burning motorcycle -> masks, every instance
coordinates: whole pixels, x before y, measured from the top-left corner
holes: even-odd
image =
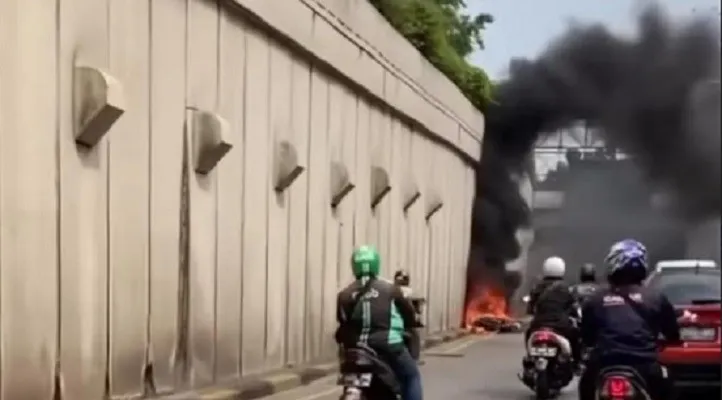
[[[531,333],[527,345],[527,354],[522,361],[523,371],[519,378],[525,385],[534,391],[537,399],[542,400],[555,398],[560,392],[565,387],[570,383],[574,376],[574,368],[572,356],[571,345],[566,338],[547,328],[542,328]]]
[[[340,400],[369,400],[378,399],[401,400],[401,387],[391,367],[380,359],[377,353],[369,347],[359,343],[356,347],[344,350],[343,360],[341,364],[340,372],[339,385],[343,386],[343,391]]]

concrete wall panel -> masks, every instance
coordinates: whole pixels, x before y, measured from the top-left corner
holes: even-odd
[[[426,161],[424,157],[422,144],[424,139],[415,132],[410,130],[409,146],[410,150],[410,168],[413,172],[421,197],[407,212],[408,240],[408,258],[409,268],[412,278],[412,287],[417,295],[425,297],[427,294],[426,285],[427,279],[424,261],[427,256],[426,248],[424,243],[425,227],[424,215],[426,196],[425,172],[424,167]],[[426,307],[425,315],[428,315],[428,307]]]
[[[392,119],[389,151],[389,169],[388,171],[391,190],[388,195],[390,217],[389,226],[389,252],[388,268],[391,275],[397,270],[403,268],[403,260],[405,256],[405,247],[406,239],[403,230],[403,215],[402,196],[403,192],[402,188],[404,164],[403,166],[403,160],[400,156],[403,146],[403,123],[396,119]]]
[[[58,57],[59,100],[58,132],[60,191],[60,234],[58,246],[60,250],[60,362],[65,398],[101,398],[104,394],[105,379],[107,368],[107,245],[107,143],[103,139],[92,149],[81,149],[74,143],[73,92],[73,65],[82,65],[108,69],[108,18],[109,6],[107,0],[74,0],[60,2],[59,52]],[[52,22],[39,20],[33,23],[27,22],[22,25],[34,29],[38,26],[48,26]],[[48,98],[49,85],[43,89],[43,97]],[[52,174],[51,170],[45,170],[46,175]],[[44,46],[47,55],[51,52]]]
[[[267,133],[268,145],[267,161],[269,174],[267,194],[269,193],[268,223],[267,300],[266,331],[266,369],[280,368],[284,364],[285,350],[285,341],[288,281],[288,238],[289,195],[287,191],[280,192],[274,191],[274,154],[276,146],[285,141],[290,140],[291,124],[291,93],[292,65],[291,54],[271,41],[270,46],[270,99],[269,103],[270,129]]]
[[[348,264],[342,264],[340,261],[343,242],[342,231],[344,209],[354,206],[348,201],[354,196],[347,196],[336,209],[330,209],[326,219],[327,227],[325,244],[326,264],[324,287],[339,287],[344,286],[349,283],[344,281],[342,275]],[[343,164],[346,168],[352,180],[353,175],[349,167],[350,162],[344,156],[343,148],[345,136],[344,127],[347,109],[345,102],[347,97],[341,84],[334,80],[330,80],[328,95],[328,153],[331,162],[337,162]],[[335,308],[325,306],[324,323],[335,324]],[[329,305],[335,301],[335,291],[330,289],[326,294],[334,297],[327,297]]]
[[[441,331],[446,330],[446,317],[449,310],[449,304],[448,289],[451,272],[451,266],[448,259],[450,251],[449,229],[451,214],[450,203],[450,199],[447,193],[452,179],[447,171],[453,170],[447,153],[440,153],[439,158],[441,159],[440,166],[436,168],[437,185],[437,189],[444,202],[444,206],[439,214],[439,254],[434,268],[440,272],[438,301],[439,305],[439,319],[438,326]]]
[[[418,266],[418,272],[420,280],[419,293],[427,299],[425,317],[425,321],[428,330],[429,317],[431,313],[431,300],[429,296],[431,284],[429,267],[432,248],[431,246],[430,227],[426,218],[427,206],[433,187],[430,181],[430,173],[433,160],[430,156],[428,149],[429,144],[427,138],[417,134],[413,138],[413,150],[415,158],[416,168],[419,174],[419,185],[422,195],[421,203],[419,205],[415,220],[415,227],[417,238],[416,262]]]
[[[245,100],[245,66],[246,58],[245,43],[246,37],[244,24],[222,9],[219,30],[220,34],[219,45],[219,114],[228,117],[230,139],[235,147],[222,161],[218,166],[218,221],[217,230],[216,325],[215,340],[216,346],[215,379],[221,381],[240,377],[242,295],[241,291],[243,276],[242,266],[243,248],[243,197],[244,193],[243,176],[244,172]]]
[[[349,196],[346,196],[335,210],[329,206],[330,202],[325,202],[324,213],[324,220],[323,278],[321,282],[321,289],[323,294],[321,344],[321,356],[326,357],[333,353],[333,334],[336,328],[336,310],[335,306],[339,282],[339,271],[341,267],[339,258],[341,241],[339,213],[341,208],[347,204]],[[328,79],[328,84],[326,104],[327,116],[327,124],[326,128],[328,165],[332,163],[339,163],[348,168],[347,163],[342,158],[342,141],[341,132],[342,126],[341,115],[343,104],[340,84],[332,79]],[[324,178],[330,184],[330,173]]]
[[[313,68],[311,77],[310,94],[309,170],[308,197],[307,277],[306,284],[306,316],[305,359],[317,359],[321,356],[322,344],[324,295],[323,290],[325,254],[325,237],[327,208],[330,204],[330,190],[329,186],[330,170],[330,160],[327,152],[328,102],[328,80],[317,70]]]
[[[355,245],[359,245],[363,243],[370,243],[372,236],[371,232],[373,228],[370,204],[369,200],[370,196],[370,181],[371,159],[370,155],[371,119],[371,111],[367,102],[359,99],[357,107],[357,125],[355,161],[355,178],[356,187],[353,194],[355,198],[354,227]]]
[[[451,227],[453,242],[453,261],[455,265],[455,281],[452,285],[450,295],[455,303],[455,307],[450,315],[449,324],[452,327],[458,327],[463,314],[466,280],[466,272],[467,266],[464,248],[466,233],[465,229],[467,225],[465,219],[468,217],[465,212],[466,193],[464,184],[465,182],[466,170],[463,164],[460,160],[455,160],[457,165],[463,170],[456,176],[453,194],[455,200],[454,205],[455,213]]]
[[[356,166],[356,148],[358,107],[359,99],[354,93],[343,86],[340,92],[340,101],[342,105],[340,126],[338,134],[342,141],[341,150],[341,158],[346,166],[351,177],[356,183],[358,174]],[[351,193],[340,206],[336,213],[340,226],[340,240],[338,260],[338,287],[342,288],[349,284],[353,278],[350,262],[354,246],[356,245],[354,238],[355,230],[355,213],[357,197]]]
[[[124,87],[128,109],[123,117],[113,127],[108,134],[109,151],[108,165],[109,193],[108,204],[109,222],[110,356],[110,391],[113,396],[139,396],[144,388],[142,380],[147,352],[148,289],[149,241],[148,235],[149,211],[149,146],[150,142],[149,55],[150,36],[148,23],[150,4],[149,0],[110,1],[109,23],[110,73],[124,83]]]
[[[378,232],[379,249],[382,259],[382,268],[381,272],[383,277],[391,278],[396,267],[392,262],[391,221],[393,217],[392,212],[392,205],[390,196],[387,194],[376,207],[376,220]],[[374,157],[378,157],[376,166],[382,168],[390,177],[392,173],[391,166],[391,158],[393,147],[393,128],[391,116],[384,110],[379,109],[378,112],[377,148],[374,152]]]
[[[270,68],[268,39],[264,33],[248,29],[246,33],[246,45],[245,94],[244,103],[245,107],[244,176],[243,183],[244,189],[243,234],[242,335],[242,356],[241,367],[244,374],[262,371],[265,361],[267,293],[267,248],[268,226],[267,221],[269,200],[273,201],[273,193],[268,193],[269,163],[269,85],[268,72]]]
[[[185,4],[174,2],[151,2],[151,64],[150,73],[152,77],[150,91],[151,135],[150,152],[151,156],[150,177],[150,345],[149,355],[153,366],[154,385],[160,392],[173,389],[176,369],[179,319],[179,272],[180,258],[179,254],[181,187],[181,173],[183,166],[183,134],[185,115],[185,55],[186,45],[185,40],[174,40],[177,31],[186,29],[186,13]]]
[[[442,261],[446,270],[446,276],[444,288],[444,303],[442,325],[443,329],[448,329],[453,326],[450,317],[455,311],[456,304],[453,295],[455,287],[454,287],[458,274],[458,268],[454,258],[455,252],[455,235],[454,226],[456,222],[457,209],[455,202],[455,191],[458,186],[458,173],[447,177],[444,181],[444,194],[446,219],[444,229],[446,237],[446,250],[444,255]],[[456,170],[458,166],[454,157],[445,153],[445,164],[449,170]]]
[[[462,316],[464,303],[466,280],[466,271],[467,265],[464,251],[466,220],[467,216],[464,209],[465,203],[465,184],[466,170],[462,161],[454,158],[454,163],[460,171],[454,178],[454,185],[449,194],[453,200],[451,206],[453,215],[451,219],[450,229],[451,235],[451,248],[452,278],[449,289],[449,295],[452,306],[449,312],[448,321],[449,328],[459,327]]]
[[[442,316],[443,298],[443,266],[439,265],[443,251],[443,227],[444,215],[446,211],[442,208],[431,217],[427,223],[428,247],[427,274],[429,278],[428,282],[429,316],[428,331],[433,333],[441,330],[440,321]],[[442,195],[440,188],[439,170],[443,167],[443,160],[440,155],[435,152],[430,142],[426,140],[425,145],[428,158],[426,180],[427,187],[426,192],[430,196],[437,196]]]
[[[288,275],[289,283],[287,299],[288,303],[287,309],[288,321],[286,336],[287,364],[297,364],[304,361],[305,335],[309,320],[307,316],[307,276],[309,269],[307,262],[307,252],[309,225],[309,205],[308,198],[309,194],[310,138],[311,86],[311,68],[309,64],[296,57],[293,61],[292,74],[292,91],[291,110],[292,125],[291,138],[296,148],[300,164],[306,168],[305,172],[301,174],[289,189],[290,214],[289,219]]]
[[[408,210],[404,210],[405,203],[415,184],[415,175],[411,166],[411,150],[410,146],[411,134],[409,127],[401,122],[398,127],[397,133],[394,138],[394,148],[392,160],[394,164],[393,169],[392,182],[393,186],[392,191],[394,205],[397,209],[396,227],[392,234],[395,236],[396,244],[396,255],[397,268],[403,269],[412,274],[410,260],[409,248],[411,243]],[[412,275],[411,279],[416,279],[416,276]]]
[[[193,385],[200,386],[211,383],[214,379],[215,351],[214,341],[215,335],[217,212],[217,169],[206,175],[195,173],[194,160],[195,145],[191,122],[194,110],[213,112],[217,111],[218,95],[217,85],[218,79],[218,41],[219,11],[217,1],[196,1],[189,3],[188,13],[187,76],[188,84],[186,98],[187,107],[186,136],[191,151],[188,163],[190,169],[189,182],[190,226],[189,293],[190,297],[189,308],[191,371],[190,379]]]
[[[4,2],[0,7],[3,20],[0,30],[0,56],[4,61],[0,70],[0,223],[2,228],[0,232],[0,317],[2,356],[2,398],[46,399],[52,397],[57,333],[57,202],[54,171],[57,163],[55,148],[57,142],[55,123],[57,115],[55,99],[57,78],[54,72],[57,64],[55,38],[56,21],[53,2],[41,1],[28,6],[20,6],[18,2]]]
[[[382,159],[381,152],[381,136],[382,122],[379,110],[375,107],[369,104],[369,128],[367,136],[368,146],[368,178],[369,200],[372,193],[371,182],[371,171],[374,165],[380,164]],[[368,235],[367,239],[368,243],[374,246],[383,254],[383,249],[381,246],[380,237],[381,227],[380,218],[381,210],[377,207],[370,210],[368,225]]]

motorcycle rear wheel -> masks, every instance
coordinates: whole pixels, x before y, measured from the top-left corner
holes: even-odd
[[[535,381],[535,395],[537,400],[547,400],[551,398],[551,392],[549,384],[549,379],[548,375],[546,371],[542,371],[537,374]]]

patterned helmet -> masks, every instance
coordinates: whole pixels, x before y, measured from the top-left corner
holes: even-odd
[[[626,283],[641,283],[647,276],[648,261],[647,248],[641,243],[632,239],[625,239],[614,244],[610,249],[605,261],[607,268],[607,276],[611,283],[621,282]]]

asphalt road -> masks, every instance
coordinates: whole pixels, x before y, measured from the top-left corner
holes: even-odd
[[[421,366],[424,382],[425,398],[431,400],[517,400],[528,400],[533,398],[532,393],[516,377],[523,355],[522,338],[520,334],[507,334],[494,336],[466,338],[433,350],[424,357],[425,365]],[[265,400],[337,400],[341,390],[335,386],[335,377],[331,377],[306,387],[265,398]],[[576,398],[576,381],[572,383],[558,399],[567,400]]]

